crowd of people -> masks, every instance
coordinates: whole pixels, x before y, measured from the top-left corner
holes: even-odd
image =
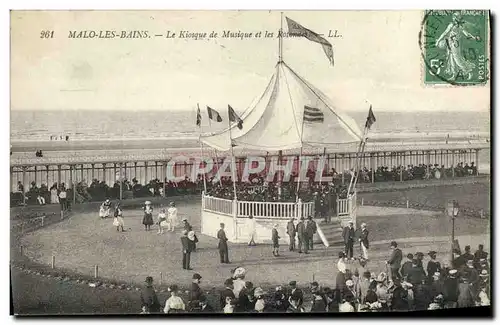
[[[236,184],[238,199],[244,201],[279,202],[295,202],[297,197],[309,201],[313,199],[314,193],[318,193],[320,197],[329,195],[333,193],[339,198],[347,198],[347,186],[355,174],[353,170],[349,170],[339,173],[334,169],[324,173],[320,183],[315,177],[315,173],[311,168],[306,174],[308,182],[301,182],[299,191],[297,191],[298,175],[293,173],[286,182],[280,181],[277,173],[271,182],[267,181],[265,175],[261,174],[251,175],[245,183],[239,179]],[[125,179],[121,182],[122,198],[154,197],[156,196],[167,197],[190,194],[200,194],[206,184],[208,194],[220,198],[233,199],[234,195],[233,184],[231,177],[222,177],[218,180],[214,175],[204,180],[202,175],[198,175],[197,179],[193,180],[186,176],[184,180],[177,182],[165,180],[165,184],[159,179],[153,179],[143,186],[135,177],[131,180]],[[372,182],[373,177],[375,182],[423,179],[440,179],[448,177],[463,177],[477,174],[477,169],[473,161],[470,165],[461,163],[452,169],[441,166],[412,165],[395,167],[379,167],[374,172],[366,167],[359,170],[358,182]],[[94,179],[90,184],[83,180],[75,183],[76,191],[75,198],[77,203],[97,201],[102,201],[106,198],[120,199],[120,181],[116,181],[111,187],[104,181]],[[11,205],[28,204],[39,204],[58,203],[52,192],[54,188],[59,192],[61,187],[65,187],[64,183],[60,184],[54,183],[50,190],[45,183],[38,187],[34,181],[26,192],[22,183],[18,181],[18,192],[11,192]],[[66,191],[72,191],[70,185]],[[334,186],[326,186],[330,182]]]
[[[141,293],[142,313],[147,314],[162,313],[264,313],[298,313],[309,312],[313,313],[403,311],[414,311],[472,307],[490,305],[490,274],[488,255],[480,244],[474,255],[470,251],[470,246],[466,246],[463,254],[456,250],[452,264],[437,262],[435,250],[428,252],[429,258],[426,262],[423,252],[408,253],[406,262],[402,260],[403,253],[395,241],[391,243],[392,254],[387,261],[388,271],[377,274],[369,271],[367,265],[358,265],[354,259],[348,257],[344,252],[340,252],[337,264],[337,273],[334,287],[321,286],[318,282],[311,282],[308,287],[300,287],[296,281],[290,281],[287,287],[279,285],[268,292],[246,279],[246,270],[242,267],[238,267],[231,271],[231,276],[226,279],[217,297],[208,297],[201,288],[202,276],[198,273],[193,274],[191,288],[185,298],[177,285],[171,285],[168,290],[170,295],[164,304],[160,303],[154,290],[152,277],[147,277],[145,287]]]

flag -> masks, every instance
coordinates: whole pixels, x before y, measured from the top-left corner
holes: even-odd
[[[366,128],[370,129],[372,125],[376,122],[376,119],[374,114],[372,110],[372,105],[370,105],[369,111],[367,119],[365,126]]]
[[[306,38],[311,41],[321,44],[326,55],[331,64],[334,65],[334,61],[333,50],[332,44],[320,35],[302,26],[290,18],[286,17],[288,28],[288,32],[290,36],[302,36]]]
[[[217,122],[222,122],[222,119],[220,115],[216,110],[211,108],[208,105],[207,107],[208,117],[212,120],[216,121]]]
[[[320,109],[307,106],[304,106],[304,112],[303,121],[307,123],[322,123],[324,120],[324,115],[322,111]]]
[[[236,122],[238,123],[237,126],[240,130],[243,128],[243,121],[235,112],[233,108],[229,105],[228,106],[228,114],[230,122]]]
[[[198,105],[196,120],[196,126],[200,127],[201,125],[201,121],[202,117],[201,119],[200,107]]]

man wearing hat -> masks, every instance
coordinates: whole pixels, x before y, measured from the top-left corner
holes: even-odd
[[[471,258],[471,260],[467,260],[466,264],[466,268],[464,270],[464,274],[471,286],[474,294],[475,296],[478,292],[479,286],[479,273],[474,267],[474,262]]]
[[[305,229],[306,233],[306,237],[308,249],[313,250],[313,241],[314,235],[317,231],[317,227],[316,223],[313,219],[312,216],[308,216],[308,219],[306,223]]]
[[[190,266],[190,257],[192,250],[192,243],[187,236],[188,234],[186,230],[183,230],[181,240],[183,252],[183,269],[188,270],[192,270]]]
[[[399,280],[398,278],[393,280],[392,296],[391,301],[391,309],[394,311],[408,311],[409,308],[408,303],[407,291],[402,287],[400,279]]]
[[[296,228],[294,222],[295,219],[292,217],[290,221],[287,224],[287,234],[289,237],[289,251],[294,251],[295,247]]]
[[[201,274],[195,273],[192,278],[191,290],[190,290],[188,303],[189,311],[194,312],[198,312],[201,308],[200,303],[204,295],[199,285],[202,278]]]
[[[424,270],[423,272],[423,268],[419,266],[419,264],[418,260],[414,259],[412,262],[412,266],[407,276],[407,281],[413,285],[414,286],[415,286],[421,283],[423,279],[425,279],[426,276]]]
[[[449,275],[447,279],[445,279],[444,284],[444,293],[443,293],[445,305],[446,308],[456,308],[458,297],[458,282],[457,275],[458,271],[456,269],[452,269],[449,271]]]
[[[234,301],[236,300],[236,298],[233,291],[233,281],[230,277],[229,279],[226,279],[224,283],[225,289],[222,290],[220,296],[220,305],[222,309],[226,304],[226,298],[228,298],[228,297]]]
[[[254,291],[255,289],[253,283],[249,281],[246,281],[244,286],[239,293],[237,297],[238,298],[237,303],[237,311],[242,312],[249,312],[253,310],[254,310],[255,304],[255,300]]]
[[[345,251],[346,257],[353,259],[353,246],[354,244],[355,232],[352,221],[349,221],[347,226],[344,228],[342,237],[343,236],[345,247]]]
[[[220,258],[220,263],[224,263],[229,264],[228,249],[228,245],[227,243],[228,239],[226,236],[224,229],[225,226],[224,223],[220,223],[220,225],[221,229],[219,230],[217,234],[217,238],[219,239],[218,247]]]
[[[484,246],[483,244],[479,244],[478,246],[478,250],[474,253],[474,259],[476,260],[483,259],[487,259],[488,253],[484,251]]]
[[[359,287],[360,289],[360,300],[363,304],[364,303],[368,290],[373,281],[372,281],[370,272],[368,271],[364,271],[363,274],[362,278],[360,281]]]
[[[470,245],[466,245],[464,249],[465,251],[463,255],[462,253],[462,257],[465,262],[465,263],[469,260],[474,260],[474,255],[471,254],[471,247]]]
[[[295,281],[290,281],[289,284],[290,288],[289,297],[293,297],[297,298],[297,303],[299,307],[301,307],[303,303],[303,301],[304,295],[302,290],[298,288],[297,287],[297,282]]]
[[[296,227],[296,231],[298,239],[298,245],[299,253],[302,253],[302,246],[304,246],[304,253],[308,255],[308,245],[306,245],[307,240],[306,238],[306,234],[304,222],[304,217],[301,217],[299,222]]]
[[[277,257],[280,256],[279,253],[279,241],[280,237],[278,231],[279,224],[274,224],[272,230],[272,236],[273,256]]]
[[[407,259],[403,264],[400,270],[400,274],[403,279],[406,279],[412,268],[412,267],[414,256],[414,255],[410,253],[408,254],[407,255]]]
[[[390,273],[393,280],[396,278],[400,278],[399,270],[401,267],[402,256],[402,252],[398,247],[397,243],[394,241],[392,241],[390,247],[392,251],[391,257],[390,258],[386,263],[389,267]]]
[[[318,285],[312,292],[313,297],[312,300],[313,300],[312,305],[310,312],[315,313],[323,313],[327,311],[327,306],[326,299],[323,295],[319,289]]]
[[[368,229],[367,231],[366,223],[363,222],[361,225],[361,229],[359,239],[361,249],[363,258],[366,259],[368,259],[368,255],[369,241],[368,237],[369,233]]]
[[[431,260],[427,263],[427,268],[426,266],[428,278],[429,279],[429,283],[432,283],[433,275],[437,272],[441,272],[441,264],[436,259],[437,252],[435,251],[431,251],[427,254],[430,256]]]
[[[215,313],[215,310],[208,304],[207,297],[204,295],[200,297],[200,307],[199,311],[196,312],[199,313],[203,313],[201,314],[210,313]]]
[[[161,306],[155,291],[153,287],[153,279],[151,276],[147,276],[145,282],[145,287],[141,291],[140,295],[142,306],[142,311],[147,314],[154,313],[159,313]]]
[[[490,286],[489,275],[487,270],[483,269],[479,275],[480,279],[479,284],[479,288],[482,289],[486,289],[485,291],[489,298],[490,292]]]

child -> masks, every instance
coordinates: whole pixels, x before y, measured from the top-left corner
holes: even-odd
[[[278,224],[276,224],[273,226],[272,233],[273,250],[273,254],[275,257],[280,256],[279,253],[279,242],[280,236],[279,236],[277,228],[278,228]]]

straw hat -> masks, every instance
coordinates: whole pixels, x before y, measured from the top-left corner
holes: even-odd
[[[175,202],[173,201],[168,204],[171,206],[175,206]]]
[[[151,201],[145,201],[145,205],[151,205]]]
[[[376,280],[378,282],[383,282],[385,281],[387,277],[385,273],[383,272],[381,272],[378,276]]]
[[[246,272],[246,271],[243,267],[239,267],[235,269],[233,275],[234,278],[237,278],[245,276]]]
[[[479,276],[482,277],[488,277],[489,275],[487,270],[482,270]]]
[[[347,280],[346,282],[346,286],[350,287],[354,285],[354,282],[351,280]]]
[[[264,294],[264,292],[262,288],[258,287],[254,290],[254,296],[256,297],[263,296]]]

